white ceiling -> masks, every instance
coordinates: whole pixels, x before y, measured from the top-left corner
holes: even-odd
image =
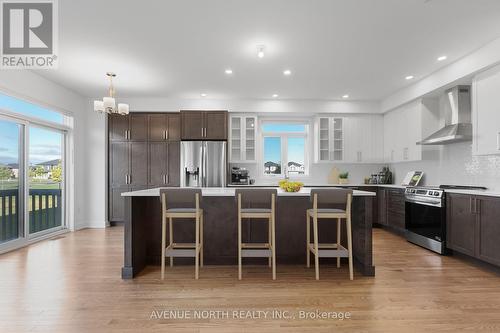
[[[226,99],[266,99],[276,92],[280,98],[335,100],[348,93],[351,100],[379,100],[486,44],[500,36],[500,0],[251,0],[192,0],[158,1],[89,0],[81,1],[59,0],[60,35],[59,70],[37,71],[43,76],[88,97],[103,96],[106,92],[105,71],[115,71],[118,75],[116,82],[117,97],[201,98],[199,93],[207,93],[207,98]],[[267,46],[263,60],[256,56],[258,43]],[[282,73],[285,68],[293,71],[292,75],[286,78]],[[441,63],[435,59],[445,54],[449,58]],[[234,73],[230,77],[223,72],[230,67]],[[416,78],[410,82],[404,79],[408,74]]]

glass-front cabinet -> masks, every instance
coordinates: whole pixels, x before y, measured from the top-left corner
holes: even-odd
[[[344,161],[344,119],[340,117],[321,117],[317,119],[317,136],[318,134],[317,143],[317,161]]]
[[[229,142],[230,156],[230,162],[256,162],[256,136],[257,118],[254,116],[230,115],[230,138]]]

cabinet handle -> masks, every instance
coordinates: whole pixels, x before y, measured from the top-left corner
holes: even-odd
[[[207,133],[206,126],[204,129],[204,135],[205,139],[207,136],[206,131]]]
[[[474,212],[472,208],[472,203],[473,199],[472,196],[469,198],[470,202],[469,207],[470,205],[469,209],[470,213],[473,213]]]
[[[167,173],[165,176],[165,184],[168,184],[169,182],[169,176]]]
[[[201,131],[201,136],[204,137],[204,129],[202,126]]]
[[[500,132],[498,132],[497,135],[497,150],[500,150]]]
[[[125,174],[125,184],[128,184],[128,174]]]
[[[128,178],[128,184],[131,184],[131,176],[129,173]]]
[[[165,140],[168,140],[168,130],[165,130]]]

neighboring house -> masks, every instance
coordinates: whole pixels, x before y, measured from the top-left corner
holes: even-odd
[[[288,165],[287,169],[289,174],[291,173],[298,174],[303,174],[305,173],[305,169],[304,165],[291,161],[287,163],[289,164]]]
[[[270,161],[266,162],[265,162],[264,166],[265,168],[264,172],[267,174],[280,174],[281,172],[281,165]]]
[[[15,163],[10,163],[6,166],[12,171],[14,179],[19,177],[19,164]]]

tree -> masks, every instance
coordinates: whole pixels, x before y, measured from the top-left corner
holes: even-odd
[[[7,180],[12,178],[13,176],[12,170],[6,166],[0,166],[0,180]]]
[[[29,177],[31,178],[35,178],[40,176],[46,173],[43,167],[41,166],[37,166],[35,167],[31,167],[29,171]]]
[[[60,183],[62,180],[62,167],[60,163],[52,169],[51,174],[51,179],[55,182]]]

